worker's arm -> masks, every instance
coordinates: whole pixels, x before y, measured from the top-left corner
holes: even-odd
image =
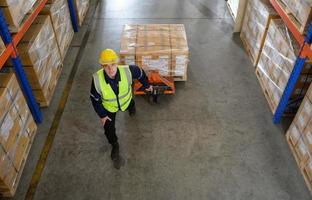
[[[137,79],[142,84],[144,88],[149,88],[150,86],[150,85],[148,81],[148,79],[145,72],[144,71],[144,70],[139,67],[135,65],[130,65],[129,67],[132,75],[132,79]]]
[[[107,110],[103,107],[102,102],[101,95],[96,91],[95,86],[93,80],[92,81],[90,93],[90,98],[94,109],[100,118],[103,118],[109,115],[107,115]]]

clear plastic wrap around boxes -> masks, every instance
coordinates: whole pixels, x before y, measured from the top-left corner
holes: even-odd
[[[269,23],[272,18],[278,18],[278,15],[268,0],[250,0],[247,4],[242,28],[240,36],[248,52],[254,66],[256,66],[258,62],[263,44],[264,42]]]
[[[30,148],[37,128],[16,78],[14,73],[0,73],[0,194],[4,196],[13,196],[15,192]]]
[[[50,15],[52,22],[53,27],[55,32],[57,41],[60,49],[61,56],[63,61],[64,59],[67,51],[74,35],[74,32],[72,26],[67,0],[55,0],[50,3],[52,4],[47,4],[43,10],[42,9],[41,14],[46,14]]]
[[[76,10],[76,11],[78,18],[78,22],[80,26],[81,26],[86,15],[87,11],[89,7],[90,0],[75,0]]]
[[[186,80],[187,71],[187,67],[189,60],[189,52],[185,30],[184,25],[182,24],[144,24],[140,25],[125,25],[121,38],[120,57],[120,63],[130,65],[135,64],[141,67],[148,72],[151,70],[157,70],[162,76],[173,76],[177,80]]]
[[[297,56],[299,52],[299,45],[288,30],[284,22],[280,19],[273,19],[271,21],[259,61],[257,66],[256,73],[272,111],[274,113],[279,103],[293,69]],[[310,69],[310,63],[307,63],[300,77],[292,96],[294,98],[304,95],[312,79],[312,72]]]
[[[303,175],[309,189],[312,193],[312,85],[311,85],[291,125],[289,129],[286,134],[286,138],[299,167]]]
[[[10,31],[17,32],[22,24],[23,20],[28,12],[30,12],[37,0],[0,0],[0,5],[2,9],[4,15],[6,19],[6,21],[9,25],[9,27]]]
[[[306,31],[311,21],[312,15],[311,13],[312,9],[312,1],[310,0],[279,0],[282,2],[281,5],[286,8],[284,8],[288,14],[290,19],[292,20],[297,27],[300,32],[303,33]]]
[[[20,55],[25,72],[33,90],[36,99],[40,106],[48,106],[52,98],[62,67],[61,57],[57,43],[56,37],[53,29],[51,21],[49,16],[45,15],[39,15],[24,36],[22,40],[17,47],[18,51]]]

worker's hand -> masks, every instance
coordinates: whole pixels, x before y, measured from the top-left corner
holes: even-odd
[[[103,126],[104,126],[107,120],[112,121],[107,115],[106,117],[102,118],[101,117],[101,122]]]
[[[151,92],[153,91],[153,86],[151,84],[146,90],[145,88],[146,91]]]

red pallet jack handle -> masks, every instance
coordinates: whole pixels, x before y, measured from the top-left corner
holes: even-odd
[[[153,88],[153,91],[151,92],[147,92],[141,83],[138,81],[137,80],[134,82],[133,89],[135,95],[144,95],[148,94],[153,96],[154,103],[155,102],[157,102],[157,96],[160,95],[174,94],[175,92],[175,88],[174,81],[173,77],[169,76],[161,76],[158,71],[154,70],[153,71],[149,71],[148,76],[148,80],[151,86],[152,84]]]

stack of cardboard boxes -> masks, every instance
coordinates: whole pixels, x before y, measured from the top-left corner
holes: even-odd
[[[48,106],[51,100],[54,93],[55,88],[62,69],[62,64],[61,57],[55,33],[54,32],[50,17],[47,15],[39,15],[35,20],[32,25],[29,29],[24,36],[22,40],[17,47],[26,74],[34,93],[36,99],[40,106]]]
[[[176,79],[174,80],[187,81],[187,67],[189,60],[189,53],[186,36],[184,25],[180,24],[143,24],[141,25],[125,25],[121,38],[120,59],[121,64],[126,64],[128,65],[135,64],[141,67],[148,72],[151,70],[157,70],[163,76],[172,76]]]
[[[310,190],[312,193],[312,85],[311,85],[297,113],[295,118],[286,134],[286,138],[299,167]]]
[[[4,196],[13,196],[15,192],[30,148],[37,128],[17,81],[14,73],[1,73],[0,76],[0,194]]]
[[[74,33],[72,25],[69,11],[68,4],[66,0],[51,0],[49,4],[47,4],[43,10],[42,9],[41,14],[46,14],[50,16],[51,18],[53,27],[62,58],[63,61],[67,52],[74,35]]]
[[[0,6],[6,19],[7,24],[8,23],[10,31],[15,32],[17,32],[20,28],[24,19],[28,12],[30,12],[37,0],[0,0]]]
[[[284,22],[280,19],[273,19],[270,23],[268,31],[262,51],[260,57],[256,70],[256,74],[272,111],[274,113],[279,103],[291,74],[298,54],[299,54],[299,45],[288,30]],[[294,91],[291,98],[295,98],[299,96],[304,96],[307,89],[312,80],[311,64],[307,62]]]
[[[290,19],[297,27],[300,32],[303,33],[305,32],[310,24],[312,17],[312,2],[308,0],[278,0],[281,6],[285,11],[288,15]]]
[[[75,2],[76,15],[78,16],[78,22],[80,26],[81,26],[86,15],[89,7],[90,2],[89,1],[91,0],[77,0],[73,1]]]
[[[244,18],[240,36],[245,48],[249,55],[254,66],[256,66],[258,62],[269,25],[271,19],[275,19],[279,17],[277,13],[272,6],[268,0],[250,0],[247,5]]]

